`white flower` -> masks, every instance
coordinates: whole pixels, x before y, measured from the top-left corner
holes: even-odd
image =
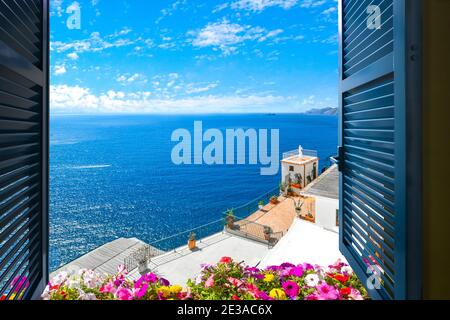
[[[79,300],[97,300],[96,296],[94,295],[96,294],[89,293],[85,293],[81,291],[80,293]]]
[[[62,271],[54,277],[51,281],[52,285],[60,285],[66,281],[68,276],[67,272],[63,271]]]
[[[50,287],[51,286],[47,285],[44,291],[41,296],[42,299],[45,300],[50,300],[51,298],[50,291]]]
[[[80,288],[80,281],[77,279],[70,279],[67,284],[68,288],[72,289],[76,288]]]
[[[305,281],[306,285],[310,287],[314,287],[318,285],[320,280],[318,275],[316,274],[310,274],[305,277]]]
[[[342,273],[349,275],[353,274],[353,271],[351,267],[349,266],[343,266],[341,269]]]

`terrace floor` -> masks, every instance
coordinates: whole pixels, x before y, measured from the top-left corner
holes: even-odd
[[[310,213],[314,205],[314,198],[294,197],[279,197],[280,202],[276,205],[269,203],[262,209],[249,216],[246,220],[258,223],[259,224],[271,227],[274,233],[280,232],[287,233],[291,227],[296,217],[295,206],[295,202],[300,200],[304,203],[301,214],[306,216],[309,211]]]
[[[339,259],[346,261],[339,250],[339,235],[324,229],[314,224],[299,219],[295,219],[294,223],[289,231],[266,256],[260,264],[262,268],[272,265],[278,265],[287,262],[295,264],[305,263],[316,264],[324,266],[330,265]]]

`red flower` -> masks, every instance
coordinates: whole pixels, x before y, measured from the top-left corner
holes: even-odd
[[[222,257],[219,262],[221,263],[228,264],[232,262],[232,258],[228,257]]]
[[[336,280],[342,283],[343,284],[347,282],[350,278],[350,276],[346,276],[341,274],[334,274],[336,275],[331,275],[329,276]]]
[[[350,295],[351,291],[351,289],[346,287],[341,289],[340,290],[341,295],[346,296]]]
[[[237,295],[233,295],[232,298],[232,300],[241,300]]]

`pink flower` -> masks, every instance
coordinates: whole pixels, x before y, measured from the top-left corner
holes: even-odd
[[[304,271],[305,270],[307,271],[314,270],[314,266],[312,266],[312,265],[308,263],[303,263],[305,264],[301,265]]]
[[[297,298],[300,289],[297,283],[292,281],[285,281],[282,286],[287,296],[291,298]]]
[[[322,300],[318,294],[316,293],[314,293],[310,295],[305,298],[305,300]]]
[[[115,287],[113,282],[108,282],[108,283],[101,287],[99,291],[101,292],[99,293],[109,293],[114,295],[116,293],[117,289]]]
[[[351,288],[351,291],[349,295],[348,294],[349,299],[356,300],[364,300],[360,292],[357,290],[353,288]]]
[[[241,280],[231,277],[229,277],[228,280],[233,286],[238,287],[242,286],[243,282]]]
[[[119,300],[131,300],[133,299],[132,292],[128,289],[123,287],[119,287],[115,295]]]
[[[133,294],[135,298],[140,299],[146,295],[149,285],[146,283],[142,285],[143,286],[139,288],[135,288],[133,291]]]
[[[319,294],[320,298],[321,298],[324,300],[337,300],[339,297],[339,291],[333,286],[328,285],[327,283],[323,282],[323,283],[317,286],[316,288]]]
[[[212,287],[212,285],[213,287],[215,283],[214,278],[214,274],[211,274],[210,276],[205,283],[205,287],[208,288]]]
[[[304,272],[303,269],[304,268],[300,265],[290,270],[290,274],[288,275],[298,277],[302,277]]]

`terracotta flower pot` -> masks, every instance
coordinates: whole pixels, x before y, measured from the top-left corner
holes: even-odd
[[[188,243],[188,247],[190,250],[194,250],[197,246],[196,245],[196,240],[189,240]]]

